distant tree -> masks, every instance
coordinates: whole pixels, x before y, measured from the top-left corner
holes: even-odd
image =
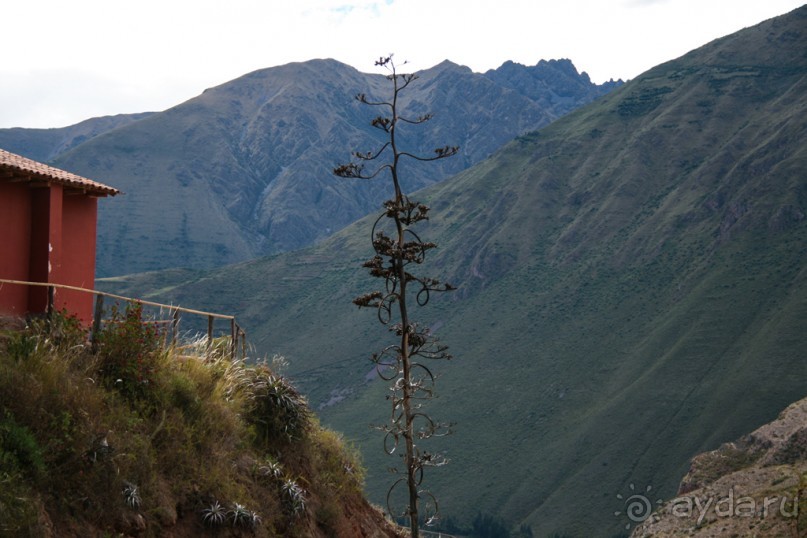
[[[502,518],[488,514],[477,513],[477,515],[473,521],[470,535],[475,538],[510,538],[510,532],[507,524]]]
[[[373,276],[383,282],[380,290],[365,294],[352,301],[359,306],[376,309],[378,320],[396,335],[396,342],[371,356],[380,377],[391,382],[392,413],[389,423],[379,428],[385,433],[384,448],[388,454],[395,453],[402,441],[404,449],[405,475],[394,482],[387,495],[387,508],[393,517],[403,516],[408,519],[412,538],[419,537],[419,516],[428,524],[437,516],[438,509],[435,497],[421,486],[425,466],[441,466],[447,462],[441,455],[420,450],[418,444],[427,438],[448,433],[449,424],[435,422],[423,409],[423,401],[433,397],[435,377],[425,361],[451,358],[445,346],[439,344],[428,329],[411,320],[409,307],[413,299],[419,306],[426,306],[432,292],[453,290],[451,286],[432,278],[412,274],[411,268],[424,262],[427,252],[436,247],[434,243],[424,241],[414,230],[415,224],[428,219],[429,208],[423,204],[413,201],[402,191],[399,176],[401,159],[411,159],[422,162],[439,160],[455,155],[459,149],[455,146],[438,147],[430,156],[417,155],[400,149],[398,128],[403,125],[417,125],[430,120],[431,114],[409,119],[401,115],[399,96],[418,76],[398,73],[392,56],[380,58],[375,64],[388,70],[387,78],[392,84],[391,99],[377,101],[364,94],[357,95],[356,99],[363,104],[379,108],[382,112],[369,123],[384,133],[386,140],[380,147],[367,152],[354,152],[352,161],[334,168],[334,174],[343,178],[371,179],[388,174],[393,188],[393,197],[383,203],[383,211],[373,225],[371,239],[375,255],[363,264]],[[396,488],[405,484],[408,492],[408,506],[400,511],[392,508]],[[422,502],[425,506],[423,514],[418,513]]]

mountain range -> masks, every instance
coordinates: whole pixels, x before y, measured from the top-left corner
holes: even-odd
[[[805,396],[807,297],[807,6],[725,37],[657,67],[541,129],[518,136],[488,158],[412,196],[432,207],[432,217],[420,236],[439,245],[426,265],[428,275],[453,283],[459,290],[434,299],[413,315],[449,345],[454,359],[437,367],[439,397],[429,407],[436,419],[456,422],[454,434],[435,443],[452,463],[427,474],[425,481],[440,500],[444,515],[465,523],[479,513],[494,514],[514,526],[529,525],[536,536],[612,536],[630,532],[624,501],[637,488],[671,499],[694,454],[714,449],[775,418],[781,409]],[[102,280],[101,286],[151,298],[236,314],[260,353],[280,353],[290,361],[289,370],[325,421],[359,444],[369,470],[367,490],[381,504],[391,481],[379,433],[367,426],[387,420],[386,385],[375,378],[369,356],[390,342],[373,314],[356,310],[350,299],[374,286],[359,264],[371,256],[372,214],[309,247],[202,273],[178,270]],[[340,120],[347,132],[369,119],[356,110]],[[330,196],[356,196],[349,185],[338,185]],[[383,78],[364,82],[380,94]],[[427,87],[432,79],[425,74],[418,83]],[[344,161],[344,155],[333,155],[329,163]]]
[[[98,118],[62,129],[0,129],[0,147],[115,186],[126,194],[100,205],[97,271],[100,277],[176,267],[209,268],[310,245],[375,209],[384,198],[383,189],[372,183],[344,185],[331,175],[332,163],[349,158],[352,151],[366,151],[376,144],[379,134],[362,120],[360,105],[354,98],[357,93],[378,94],[386,80],[383,74],[367,74],[333,60],[315,60],[256,71],[219,86],[164,112]],[[424,132],[411,143],[419,150],[431,150],[425,142],[438,139],[440,144],[461,145],[463,154],[436,167],[413,166],[407,173],[408,190],[431,185],[485,158],[515,136],[537,128],[619,86],[621,81],[595,85],[568,60],[551,60],[529,67],[509,62],[482,75],[448,61],[419,73],[420,81],[406,97],[406,106],[413,116],[432,109],[437,113]]]

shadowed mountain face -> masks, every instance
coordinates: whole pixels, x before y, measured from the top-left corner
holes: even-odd
[[[430,325],[457,358],[437,366],[439,399],[431,407],[435,419],[457,421],[456,434],[426,448],[445,452],[453,463],[427,474],[426,484],[438,496],[445,514],[468,522],[479,511],[531,526],[536,535],[609,536],[626,531],[625,500],[635,486],[671,499],[692,455],[714,448],[772,419],[783,407],[803,397],[806,384],[807,246],[807,7],[731,35],[649,71],[619,89],[533,133],[517,138],[485,161],[414,196],[432,205],[432,219],[421,235],[439,245],[424,272],[460,287],[456,292],[435,299],[414,318]],[[370,256],[370,216],[310,248],[230,267],[183,282],[180,273],[155,298],[236,314],[262,352],[285,354],[296,377],[325,421],[358,441],[370,470],[368,490],[381,503],[390,480],[379,434],[367,426],[386,422],[385,385],[374,378],[368,357],[390,341],[371,313],[356,310],[349,300],[375,285],[358,264]],[[134,294],[159,286],[159,274],[105,284]],[[358,113],[344,118],[344,128],[363,122]],[[340,185],[345,198],[354,197],[349,185]],[[373,188],[389,190],[381,180]]]
[[[0,148],[16,153],[41,162],[50,162],[61,154],[70,150],[101,134],[147,117],[153,113],[146,112],[137,114],[123,114],[89,119],[69,127],[46,129],[12,128],[0,129]]]
[[[352,98],[361,91],[372,96],[384,85],[385,76],[365,74],[333,60],[316,60],[257,71],[217,87],[166,112],[95,119],[64,129],[0,129],[1,147],[116,186],[127,195],[100,205],[98,274],[102,276],[176,267],[207,268],[310,245],[377,208],[384,198],[383,189],[374,183],[343,183],[330,173],[335,164],[349,160],[351,151],[368,151],[376,147],[379,133],[368,125],[368,112]],[[484,76],[447,61],[421,73],[417,88],[407,94],[407,110],[414,116],[433,111],[439,112],[425,130],[400,133],[413,150],[431,154],[434,147],[449,144],[462,146],[462,156],[433,167],[414,166],[406,172],[409,191],[433,184],[485,158],[513,137],[549,123],[564,113],[610,91],[617,83],[593,85],[585,73],[579,75],[569,60],[542,62],[534,68],[509,63]]]

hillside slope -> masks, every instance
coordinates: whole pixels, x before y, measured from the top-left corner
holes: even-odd
[[[0,325],[0,537],[98,538],[111,536],[176,537],[210,536],[395,538],[403,535],[361,496],[362,469],[354,453],[336,433],[322,428],[297,391],[266,363],[248,366],[217,346],[209,348],[205,340],[174,342],[166,347],[152,325],[142,323],[140,307],[129,307],[105,324],[93,346],[86,341],[87,332],[73,319],[56,314],[49,323],[35,319],[23,328]]]
[[[32,159],[43,162],[50,162],[63,153],[95,137],[143,118],[147,117],[153,113],[146,112],[137,114],[122,114],[89,119],[68,127],[47,129],[13,128],[0,129],[0,147],[10,152],[20,154]]]
[[[448,515],[467,521],[480,510],[531,526],[536,535],[608,536],[624,531],[625,520],[615,516],[630,485],[651,486],[663,497],[672,497],[692,455],[718,446],[772,419],[785,406],[803,396],[807,370],[802,354],[807,344],[807,180],[807,7],[719,40],[651,70],[617,90],[541,130],[516,139],[482,163],[418,194],[432,205],[432,222],[422,235],[440,245],[427,272],[459,286],[459,291],[436,299],[415,319],[431,325],[457,359],[441,366],[436,418],[457,421],[456,433],[440,443],[453,463],[426,478]],[[368,489],[376,500],[383,499],[389,480],[378,434],[366,426],[386,420],[385,387],[372,379],[369,355],[388,341],[370,313],[356,310],[349,300],[374,285],[358,265],[370,255],[370,216],[312,248],[229,267],[161,288],[160,299],[236,312],[258,347],[285,355],[292,363],[291,371],[327,423],[360,441],[369,468]],[[138,289],[138,277],[104,284]]]
[[[693,459],[676,497],[660,507],[630,535],[635,538],[717,537],[750,536],[807,537],[807,500],[804,495],[807,484],[807,399],[802,399],[786,408],[774,421],[735,441],[723,444],[716,450],[700,454]],[[645,518],[649,513],[644,512],[637,519]]]
[[[383,75],[363,73],[333,60],[315,60],[256,71],[216,87],[184,103],[125,125],[88,136],[83,126],[110,123],[98,118],[69,128],[49,130],[0,129],[0,144],[12,145],[18,154],[45,160],[59,167],[115,186],[127,194],[99,207],[98,274],[103,276],[177,267],[208,268],[308,245],[327,236],[375,208],[383,198],[382,189],[371,183],[338,184],[329,173],[333,162],[349,158],[350,152],[374,146],[378,133],[360,121],[359,104],[352,98],[361,91],[373,95],[385,79]],[[508,63],[505,84],[495,82],[494,71],[484,76],[447,61],[420,73],[421,83],[408,97],[412,115],[425,110],[440,111],[430,124],[427,140],[440,139],[440,144],[460,144],[463,156],[434,168],[413,167],[408,174],[410,190],[432,184],[485,158],[513,137],[546,124],[571,109],[606,93],[620,83],[594,84],[567,60],[544,62],[533,68]],[[519,74],[530,79],[532,84],[516,88],[512,81]]]

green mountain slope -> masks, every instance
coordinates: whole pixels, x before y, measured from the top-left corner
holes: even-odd
[[[531,526],[536,535],[608,536],[625,531],[624,499],[632,484],[672,498],[693,454],[714,448],[772,419],[784,407],[804,396],[807,371],[803,353],[807,342],[807,180],[807,7],[716,41],[650,71],[608,95],[534,133],[516,139],[485,161],[419,194],[432,205],[433,220],[424,235],[440,245],[428,272],[461,287],[458,292],[435,299],[416,319],[428,323],[457,358],[440,367],[439,395],[432,414],[458,423],[455,434],[439,443],[453,463],[426,476],[446,514],[468,522],[479,510]],[[371,313],[356,310],[349,299],[374,285],[358,266],[369,254],[370,216],[312,248],[230,267],[163,288],[160,298],[236,313],[259,349],[285,355],[291,362],[290,371],[328,424],[358,440],[364,451],[370,495],[381,502],[389,482],[379,434],[366,426],[386,420],[385,386],[373,378],[368,358],[386,339]],[[136,293],[139,279],[106,283]]]
[[[346,158],[351,151],[376,146],[377,132],[360,120],[360,105],[352,98],[361,91],[372,95],[385,81],[383,75],[363,73],[333,60],[315,60],[256,71],[219,86],[173,108],[115,128],[103,117],[61,130],[0,129],[0,146],[118,187],[127,195],[100,206],[97,272],[103,276],[177,267],[209,268],[308,245],[327,236],[377,207],[384,196],[381,188],[372,183],[336,184],[330,176],[330,163]],[[560,115],[603,94],[620,84],[616,81],[596,86],[567,60],[543,62],[532,68],[508,63],[495,81],[496,70],[482,75],[447,61],[420,73],[422,83],[408,97],[411,112],[440,110],[429,126],[432,134],[464,148],[463,156],[431,169],[415,166],[409,170],[407,188],[416,189],[435,183],[485,158],[513,137],[549,123]],[[518,86],[519,77],[532,83]]]

